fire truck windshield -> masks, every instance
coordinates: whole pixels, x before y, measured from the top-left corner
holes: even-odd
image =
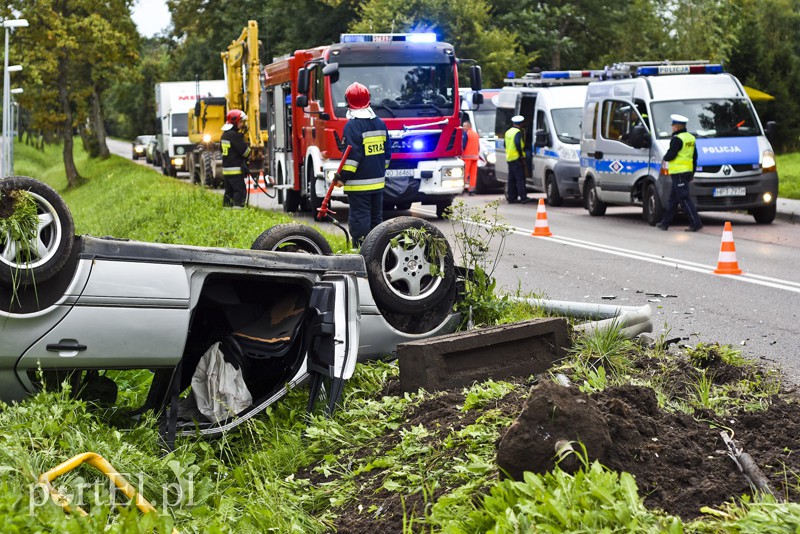
[[[376,114],[383,118],[397,118],[450,116],[454,114],[456,91],[453,66],[448,64],[422,65],[340,65],[338,82],[331,83],[331,94],[336,117],[345,117],[347,109],[344,93],[347,87],[354,82],[360,82],[369,88],[371,97],[371,105]]]

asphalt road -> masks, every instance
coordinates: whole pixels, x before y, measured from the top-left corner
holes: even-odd
[[[547,218],[552,237],[531,237],[538,207],[536,202],[525,205],[501,205],[499,211],[503,221],[514,228],[494,273],[500,286],[510,292],[519,288],[551,299],[633,306],[650,305],[654,311],[654,336],[679,337],[688,345],[717,342],[734,345],[748,356],[763,360],[783,370],[787,380],[800,385],[800,329],[798,323],[800,312],[800,226],[780,219],[769,225],[757,225],[747,214],[703,212],[704,229],[697,233],[682,232],[687,220],[679,217],[668,232],[657,230],[641,220],[641,209],[630,207],[610,207],[604,217],[591,217],[579,202],[566,201],[563,207],[547,207]],[[718,261],[724,221],[732,222],[738,265],[745,273],[735,276],[721,276],[713,273]],[[422,217],[434,223],[450,236],[454,234],[453,224],[437,220],[434,207],[415,204],[410,212],[397,212]],[[499,194],[460,197],[470,206],[480,207],[503,196]],[[251,196],[250,203],[266,209],[280,209],[274,200],[259,194]],[[343,223],[347,220],[347,205],[335,202],[331,205]],[[130,145],[126,143],[122,152],[113,151],[130,158]],[[297,214],[297,219],[310,219],[310,215]],[[531,193],[533,199],[544,197],[541,193]]]

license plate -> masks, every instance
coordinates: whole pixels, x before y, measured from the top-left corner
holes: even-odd
[[[712,194],[713,197],[721,197],[746,196],[746,187],[722,187],[718,188],[714,188]]]
[[[385,177],[414,177],[414,169],[387,169],[385,173]]]

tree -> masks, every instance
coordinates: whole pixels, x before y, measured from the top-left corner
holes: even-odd
[[[361,9],[357,20],[350,26],[353,32],[399,32],[422,31],[435,32],[440,39],[453,44],[459,57],[475,59],[481,64],[487,85],[500,85],[507,71],[516,69],[525,70],[531,58],[520,50],[516,35],[507,30],[494,27],[491,22],[488,4],[483,0],[463,0],[456,2],[445,0],[367,0]]]

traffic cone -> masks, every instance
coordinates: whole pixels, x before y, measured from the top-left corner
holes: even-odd
[[[737,275],[742,273],[737,261],[734,241],[732,233],[732,227],[731,222],[726,222],[723,231],[720,251],[718,261],[718,266],[714,271],[715,274],[731,275]]]
[[[548,223],[544,199],[540,198],[538,206],[535,227],[531,235],[534,236],[541,236],[545,237],[552,236]]]

